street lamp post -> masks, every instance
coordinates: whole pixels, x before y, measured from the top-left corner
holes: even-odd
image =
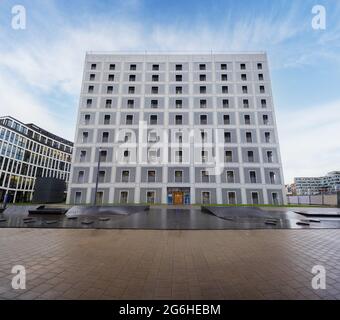
[[[100,165],[101,157],[101,153],[102,149],[100,148],[99,147],[98,159],[97,168],[96,179],[95,192],[94,197],[94,201],[93,205],[95,206],[97,203],[97,193],[98,189],[99,175]]]

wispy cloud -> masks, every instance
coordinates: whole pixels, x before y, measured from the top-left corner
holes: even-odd
[[[286,182],[292,182],[294,177],[299,176],[318,176],[326,174],[328,171],[339,170],[340,164],[340,147],[339,138],[340,110],[340,98],[339,100],[312,107],[307,110],[298,110],[285,113],[281,110],[277,115],[278,126],[280,138],[281,151],[284,167]]]

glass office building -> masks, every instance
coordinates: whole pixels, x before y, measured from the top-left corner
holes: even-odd
[[[32,199],[36,177],[52,177],[64,180],[68,183],[71,163],[71,156],[73,147],[73,143],[55,135],[33,124],[25,124],[9,116],[0,117],[0,198],[2,202],[6,193],[7,193],[11,202],[27,202]]]

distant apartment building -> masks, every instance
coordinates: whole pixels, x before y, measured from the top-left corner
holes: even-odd
[[[294,181],[297,195],[314,195],[324,193],[329,193],[333,192],[340,191],[340,171],[331,171],[326,176],[318,177],[298,177],[294,178]]]
[[[286,187],[286,194],[287,196],[291,196],[296,195],[296,187],[294,183],[290,184],[286,184],[285,189]]]
[[[262,53],[180,54],[171,53],[151,54],[87,53],[85,62],[69,188],[68,203],[133,203],[203,204],[211,203],[224,204],[283,204],[285,191],[268,64],[266,54]]]
[[[0,199],[3,200],[6,193],[8,194],[12,202],[26,202],[31,200],[34,192],[35,179],[38,177],[51,177],[61,179],[67,182],[69,178],[73,143],[55,135],[31,123],[25,124],[9,116],[0,117]]]

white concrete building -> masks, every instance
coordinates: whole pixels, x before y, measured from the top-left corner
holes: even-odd
[[[330,193],[340,191],[340,171],[331,171],[326,176],[316,177],[298,177],[294,178],[294,182],[296,186],[296,191],[297,195],[316,195],[322,193]]]
[[[75,140],[75,147],[68,196],[68,203],[93,203],[96,197],[98,203],[169,203],[268,204],[280,204],[284,202],[284,185],[267,58],[265,53],[211,53],[207,54],[151,53],[142,54],[122,53],[87,53],[85,62]],[[97,177],[98,188],[95,196]]]

